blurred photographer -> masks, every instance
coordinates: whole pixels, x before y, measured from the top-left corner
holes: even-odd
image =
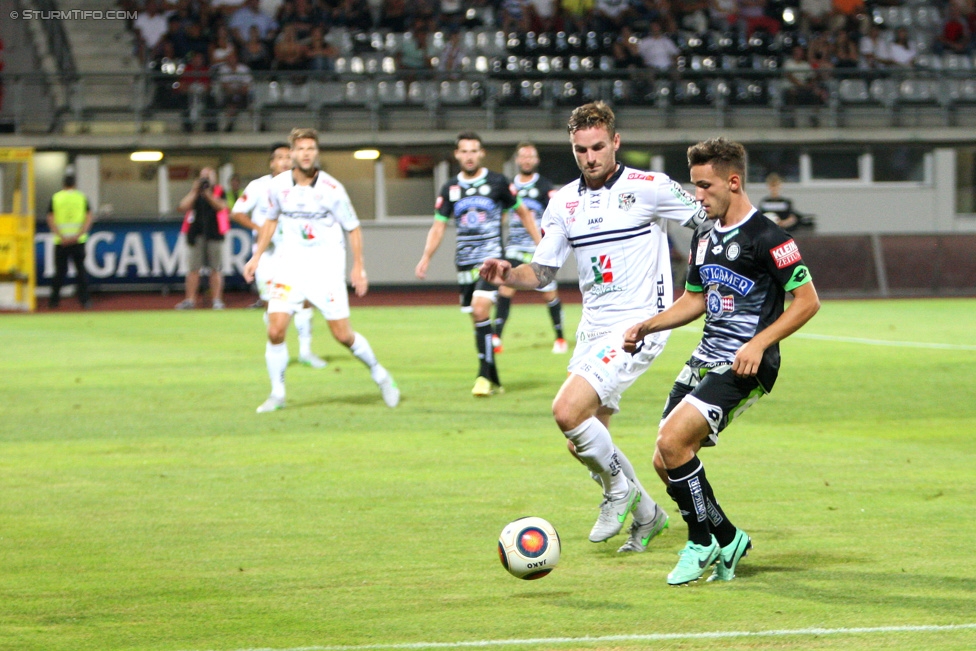
[[[213,309],[223,309],[225,305],[223,298],[223,258],[222,254],[224,235],[230,229],[229,212],[222,187],[216,183],[216,172],[212,167],[203,168],[186,196],[180,201],[178,208],[185,213],[182,231],[186,237],[186,298],[176,305],[176,309],[191,309],[196,307],[199,289],[201,268],[207,267],[210,271],[209,282]]]

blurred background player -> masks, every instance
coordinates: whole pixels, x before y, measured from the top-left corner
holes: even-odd
[[[380,388],[384,402],[391,408],[399,404],[400,392],[390,373],[379,363],[368,341],[350,326],[348,296],[344,278],[346,265],[346,233],[353,256],[350,281],[358,297],[368,292],[368,282],[363,260],[361,228],[355,211],[343,186],[338,180],[319,169],[318,132],[314,129],[293,129],[289,137],[293,170],[272,178],[269,191],[270,208],[260,231],[254,255],[245,265],[244,276],[248,282],[253,280],[261,258],[270,244],[275,231],[280,227],[281,235],[276,247],[277,266],[268,309],[269,316],[268,339],[265,358],[272,388],[269,398],[257,408],[258,414],[281,409],[285,403],[284,377],[289,358],[284,338],[292,315],[301,309],[306,300],[322,312],[334,337],[370,369],[372,379]]]
[[[740,144],[720,138],[699,142],[688,150],[690,177],[709,219],[693,235],[686,291],[670,308],[626,330],[624,350],[637,352],[650,335],[685,325],[705,315],[703,338],[675,381],[664,410],[655,446],[654,465],[688,527],[688,542],[679,554],[679,561],[666,580],[673,586],[698,580],[714,562],[716,568],[708,580],[733,580],[738,563],[753,545],[749,536],[731,523],[716,498],[697,454],[701,448],[716,445],[720,431],[771,390],[779,373],[780,357],[778,342],[795,332],[814,316],[821,306],[809,272],[792,237],[760,214],[747,197],[744,184],[746,151]],[[786,291],[794,295],[790,308],[783,310]]]
[[[556,190],[552,182],[537,172],[540,160],[536,146],[529,142],[521,142],[516,147],[515,161],[518,171],[512,182],[512,191],[532,214],[537,226],[541,228],[541,219],[552,195]],[[508,232],[503,255],[514,267],[531,262],[536,244],[518,217],[509,212]],[[557,283],[554,279],[550,284],[540,289],[546,299],[555,334],[552,352],[560,355],[569,349],[563,333],[563,310],[557,291]],[[511,300],[517,291],[513,288],[502,285],[499,289],[495,313],[493,347],[496,354],[502,351],[502,333],[510,312]]]
[[[569,449],[602,485],[604,499],[588,540],[602,542],[620,533],[629,512],[634,514],[628,540],[618,552],[643,552],[652,538],[668,526],[668,516],[642,487],[631,463],[610,437],[609,423],[625,390],[642,375],[665,346],[669,332],[648,337],[634,354],[623,353],[624,333],[636,315],[652,316],[670,305],[673,297],[669,247],[664,227],[666,219],[693,228],[705,219],[704,212],[690,195],[666,175],[629,168],[615,161],[620,142],[613,111],[602,100],[576,108],[567,123],[575,159],[582,174],[579,181],[562,187],[551,199],[543,218],[543,235],[530,264],[513,267],[505,260],[485,260],[481,273],[487,281],[523,289],[541,288],[549,284],[570,254],[575,255],[583,306],[575,350],[568,366],[569,375],[555,397],[552,409],[555,421],[568,441]]]
[[[272,145],[269,164],[271,173],[251,181],[246,187],[234,204],[231,215],[232,220],[252,230],[255,248],[260,228],[264,223],[270,207],[269,194],[270,183],[273,177],[291,169],[292,165],[289,145],[285,142]],[[294,323],[298,334],[300,350],[298,358],[299,362],[319,370],[328,364],[311,351],[313,308],[306,300],[303,307],[294,314]],[[280,231],[276,228],[269,245],[262,256],[255,272],[255,281],[259,294],[259,305],[266,308],[270,298],[275,268],[275,247],[280,238]],[[264,311],[265,325],[269,322],[268,312]]]
[[[415,269],[416,277],[424,280],[431,259],[442,241],[448,221],[453,219],[457,228],[457,243],[455,259],[459,284],[461,309],[472,314],[480,370],[471,393],[477,397],[487,397],[502,389],[494,357],[491,308],[497,297],[497,287],[478,276],[483,260],[502,256],[502,217],[505,210],[515,211],[533,242],[539,242],[540,235],[532,214],[512,192],[506,177],[481,166],[485,153],[480,136],[472,132],[463,132],[456,138],[455,157],[461,169],[456,178],[445,183],[435,205],[435,220],[428,233],[423,254]]]

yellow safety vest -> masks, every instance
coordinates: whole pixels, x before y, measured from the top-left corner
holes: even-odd
[[[87,199],[83,193],[75,189],[57,191],[52,198],[52,211],[55,224],[62,235],[72,237],[79,233],[84,226],[88,209]],[[79,238],[78,243],[84,243],[87,239],[87,232]],[[61,238],[55,237],[55,244],[60,244]]]

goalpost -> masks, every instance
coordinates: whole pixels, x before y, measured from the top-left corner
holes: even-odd
[[[34,148],[0,148],[0,309],[34,311],[36,304],[35,290],[36,284],[36,275],[34,249],[35,220],[35,194],[33,160]]]

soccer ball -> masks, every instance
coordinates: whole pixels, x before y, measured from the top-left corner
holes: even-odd
[[[498,543],[498,551],[501,563],[509,573],[520,579],[531,580],[543,578],[553,570],[559,561],[561,546],[558,534],[553,526],[547,521],[538,517],[524,517],[510,523],[502,530]]]

